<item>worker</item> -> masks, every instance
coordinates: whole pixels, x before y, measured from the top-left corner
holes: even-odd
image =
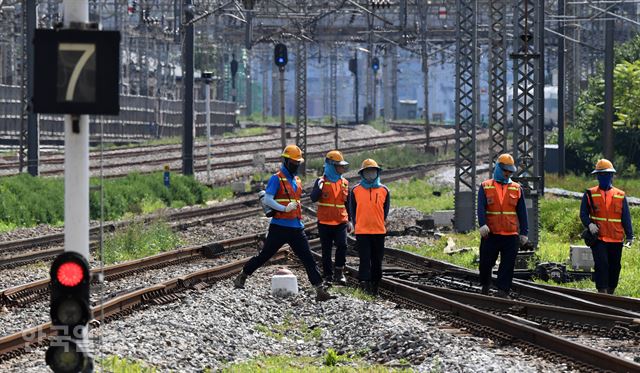
[[[279,171],[270,177],[266,188],[263,202],[276,211],[270,223],[265,244],[259,254],[253,257],[246,263],[241,272],[234,281],[234,287],[239,288],[244,288],[246,278],[269,260],[285,243],[289,245],[305,267],[309,280],[316,290],[316,301],[323,301],[334,298],[327,290],[311,252],[308,240],[304,230],[301,207],[302,184],[300,178],[296,175],[300,164],[304,161],[301,149],[295,145],[287,145],[282,154],[282,164]]]
[[[595,244],[591,247],[594,261],[594,275],[597,291],[601,293],[613,294],[617,286],[621,268],[621,260],[623,245],[628,247],[632,245],[634,237],[629,207],[625,192],[613,186],[613,177],[616,172],[612,163],[606,159],[599,159],[592,173],[597,177],[598,185],[588,189],[583,196],[580,211],[580,218],[582,223],[597,239]],[[587,197],[590,192],[591,198]]]
[[[523,190],[519,184],[512,181],[510,177],[516,170],[514,159],[510,154],[502,154],[497,159],[492,178],[481,183],[478,193],[477,216],[481,238],[479,271],[482,288],[481,293],[487,295],[491,286],[492,270],[500,254],[500,263],[497,278],[497,297],[509,298],[517,252],[519,247],[525,245],[528,241],[528,222],[526,206]]]
[[[365,159],[362,163],[359,173],[361,180],[351,191],[349,197],[349,216],[353,224],[356,237],[356,245],[359,255],[359,277],[361,289],[374,296],[378,294],[379,284],[382,277],[382,263],[384,252],[386,230],[385,223],[389,210],[391,197],[388,188],[379,182],[381,169],[374,159]]]
[[[318,202],[317,213],[319,236],[322,248],[323,275],[326,282],[334,282],[341,285],[346,285],[346,279],[344,275],[344,266],[346,262],[347,234],[351,232],[353,227],[349,221],[346,205],[349,193],[347,180],[341,176],[346,170],[349,163],[345,161],[341,151],[333,150],[327,153],[325,158],[323,175],[315,181],[310,197],[312,202]],[[332,260],[332,248],[335,243],[336,248],[335,257],[335,271],[333,271]]]

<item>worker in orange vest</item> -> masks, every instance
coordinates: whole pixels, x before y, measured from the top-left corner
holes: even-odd
[[[596,244],[591,247],[594,261],[594,278],[598,292],[603,293],[613,294],[617,286],[621,269],[621,261],[623,242],[625,242],[624,246],[630,247],[633,242],[633,232],[630,212],[625,192],[613,186],[613,177],[616,172],[611,162],[606,159],[599,159],[592,174],[596,175],[598,182],[598,186],[587,189],[583,196],[580,211],[580,216],[582,223],[597,239]]]
[[[361,177],[360,182],[351,190],[349,198],[349,216],[353,224],[356,237],[356,246],[359,253],[359,278],[361,287],[364,291],[373,295],[377,295],[380,281],[382,277],[382,267],[386,230],[385,223],[389,210],[391,197],[388,188],[379,182],[381,169],[374,159],[365,159],[362,163],[361,168],[358,172]]]
[[[282,154],[283,161],[279,171],[270,177],[266,188],[263,203],[276,211],[270,223],[268,232],[264,246],[258,255],[254,256],[247,262],[234,282],[235,288],[244,288],[247,277],[269,260],[284,244],[288,244],[305,267],[309,280],[316,290],[316,301],[323,301],[333,298],[328,292],[321,276],[310,249],[308,240],[304,230],[301,207],[302,185],[301,181],[297,174],[298,167],[304,161],[301,149],[295,145],[287,145]]]
[[[315,181],[310,197],[311,201],[318,203],[317,212],[318,230],[322,248],[323,274],[326,282],[333,281],[341,285],[346,285],[346,279],[344,275],[344,266],[346,262],[347,240],[347,234],[354,228],[348,220],[347,201],[349,193],[348,186],[348,180],[342,177],[349,163],[345,161],[341,151],[333,150],[326,154],[323,176]],[[335,243],[336,248],[335,257],[335,271],[333,271],[332,260],[332,248]]]
[[[498,157],[492,178],[482,182],[478,192],[478,200],[477,211],[479,230],[481,236],[479,269],[482,294],[488,295],[491,284],[492,270],[500,254],[500,262],[496,284],[498,289],[497,296],[505,298],[509,296],[518,248],[528,242],[528,223],[525,199],[523,191],[520,185],[512,181],[510,177],[516,170],[514,159],[510,154],[503,154]]]

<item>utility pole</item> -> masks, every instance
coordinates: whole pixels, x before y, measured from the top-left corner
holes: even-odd
[[[210,106],[211,94],[210,96],[211,90],[210,86],[212,79],[212,72],[202,72],[202,78],[205,84],[205,118],[207,137],[207,183],[210,184],[211,182],[210,176],[211,172],[211,126],[210,119],[211,113]]]
[[[184,11],[185,23],[184,30],[185,34],[183,52],[183,63],[184,67],[183,74],[184,93],[183,98],[183,111],[184,119],[183,126],[182,159],[182,171],[183,175],[193,175],[193,167],[194,163],[193,156],[193,136],[194,138],[193,107],[194,75],[194,27],[191,22],[194,16],[193,4],[192,0],[185,0],[184,5]]]
[[[38,114],[33,112],[30,103],[27,103],[27,169],[30,175],[35,176],[39,175],[39,131]],[[34,46],[32,42],[35,33],[36,25],[36,0],[26,0],[26,24],[27,28],[26,33],[27,40],[26,44],[27,54],[27,97],[33,97],[34,89]]]
[[[614,113],[613,109],[614,87],[613,82],[614,60],[614,29],[615,25],[613,20],[610,16],[605,22],[605,62],[604,77],[605,87],[604,91],[605,99],[604,105],[603,152],[605,158],[613,161],[614,156],[613,141],[613,121]]]
[[[565,41],[564,37],[565,29],[563,19],[565,15],[565,0],[558,0],[558,17],[561,21],[558,24],[558,85],[558,108],[557,112],[558,138],[558,170],[561,177],[565,176],[565,141],[564,137],[565,117],[564,107],[565,93]]]

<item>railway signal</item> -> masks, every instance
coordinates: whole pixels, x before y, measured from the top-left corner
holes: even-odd
[[[380,66],[379,63],[379,59],[377,57],[373,57],[372,62],[372,63],[371,67],[374,72],[374,74],[378,72]]]
[[[91,312],[89,302],[90,272],[87,260],[80,253],[68,251],[59,255],[54,261],[50,269],[51,283],[51,294],[50,313],[53,330],[57,331],[57,337],[51,343],[46,353],[46,362],[54,372],[83,372],[88,370],[93,363],[84,349],[83,342],[86,332],[87,324],[91,317]]]
[[[288,61],[287,49],[286,45],[280,43],[275,46],[274,53],[274,61],[276,65],[277,66],[282,69],[285,67]]]

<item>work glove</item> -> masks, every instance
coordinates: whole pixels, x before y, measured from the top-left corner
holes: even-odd
[[[625,241],[624,246],[627,247],[631,247],[633,244],[633,238],[626,238]]]
[[[324,181],[325,180],[321,177],[322,178],[318,178],[318,187],[321,191],[323,189]]]
[[[599,227],[595,224],[594,223],[590,223],[588,227],[588,228],[592,235],[597,235],[599,231]]]
[[[354,228],[353,224],[352,222],[348,222],[347,225],[347,233],[349,233],[353,232]]]
[[[522,247],[523,246],[528,243],[528,236],[524,235],[519,235],[520,246]]]
[[[479,229],[480,234],[482,238],[485,238],[489,235],[490,231],[489,227],[486,224],[482,226]]]
[[[291,201],[293,202],[289,202],[285,209],[285,212],[290,212],[298,208],[298,204],[299,203]]]

